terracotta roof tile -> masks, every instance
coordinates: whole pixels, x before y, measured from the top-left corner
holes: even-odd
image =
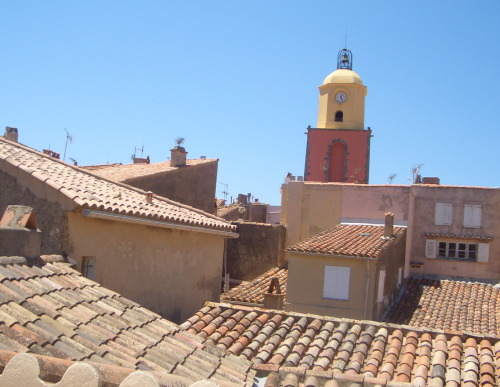
[[[376,258],[395,241],[406,235],[406,227],[394,227],[394,232],[392,237],[384,238],[384,226],[341,224],[289,247],[286,251],[294,253],[307,253],[350,256]]]
[[[469,332],[477,334],[500,336],[500,315],[498,311],[500,307],[500,288],[491,284],[476,282],[445,280],[435,280],[411,278],[408,282],[404,293],[396,305],[392,307],[385,320],[392,323],[437,329],[449,329],[462,332]]]
[[[148,164],[146,163],[128,164],[111,164],[87,166],[81,166],[80,168],[94,173],[107,179],[119,182],[126,182],[129,180],[140,177],[160,174],[178,170],[180,168],[171,166],[171,161],[166,161],[162,162]],[[193,166],[216,162],[218,159],[189,159],[185,161],[187,166]]]
[[[200,343],[201,339],[186,332],[179,333],[179,326],[101,286],[83,277],[63,262],[56,262],[33,269],[34,262],[24,258],[25,264],[18,264],[16,270],[9,264],[0,264],[9,278],[4,278],[0,285],[0,299],[5,300],[0,305],[0,350],[31,353],[75,361],[90,361],[140,369],[174,372],[177,368],[185,376],[194,381],[207,378],[225,383],[238,381],[240,385],[252,381],[255,371],[251,370],[249,362],[239,359],[240,364],[246,364],[245,372],[237,367],[230,369],[221,361],[227,354],[215,354]],[[23,283],[30,292],[25,298],[14,299],[10,285],[17,284],[20,288]],[[217,324],[225,322],[213,313],[212,320],[216,320]],[[8,273],[23,273],[23,279]]]
[[[459,385],[467,380],[476,383],[498,383],[498,362],[500,358],[500,338],[485,339],[477,336],[446,334],[442,331],[434,330],[413,329],[408,326],[307,315],[291,312],[270,311],[256,307],[246,307],[239,305],[209,303],[193,317],[181,326],[189,332],[196,323],[198,335],[206,345],[211,343],[221,347],[234,354],[252,361],[254,369],[279,372],[281,381],[294,375],[299,386],[304,382],[308,372],[332,372],[336,380],[354,381],[373,380],[375,384],[396,383],[412,383],[416,385]],[[243,328],[220,330],[228,320],[233,320],[230,326]],[[208,334],[204,328],[211,324],[217,327]],[[319,386],[325,384],[318,379]]]
[[[117,182],[108,180],[89,171],[70,165],[17,143],[11,142],[0,136],[0,169],[4,168],[5,163],[15,167],[29,174],[35,179],[42,181],[74,202],[76,207],[108,213],[125,215],[140,218],[153,219],[157,221],[191,226],[222,231],[234,231],[236,227],[213,215],[159,196],[155,196],[152,203],[146,202],[145,191]],[[0,268],[0,278],[18,279],[23,277],[13,269]],[[137,164],[137,166],[144,166],[144,164]]]
[[[259,304],[263,304],[264,300],[264,295],[268,292],[271,280],[273,277],[277,277],[280,285],[281,294],[285,294],[286,299],[286,292],[288,269],[283,267],[274,267],[251,281],[246,281],[231,289],[228,292],[221,295],[221,300],[228,302],[234,301],[246,303]]]

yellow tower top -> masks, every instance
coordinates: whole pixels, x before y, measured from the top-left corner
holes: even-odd
[[[327,76],[320,87],[319,107],[317,128],[332,129],[341,129],[364,130],[364,110],[365,98],[367,94],[367,88],[363,85],[361,77],[357,73],[352,70],[352,52],[347,49],[343,49],[338,52],[337,69]]]

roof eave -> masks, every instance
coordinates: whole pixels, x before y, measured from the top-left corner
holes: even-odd
[[[112,213],[89,209],[82,209],[82,215],[86,217],[116,221],[156,227],[173,229],[219,235],[228,238],[238,238],[239,234],[229,231],[219,230],[211,228],[174,223],[159,220],[136,217],[122,214]]]

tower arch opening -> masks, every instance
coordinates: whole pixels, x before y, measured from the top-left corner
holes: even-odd
[[[343,122],[343,112],[341,111],[337,111],[335,114],[335,122]]]

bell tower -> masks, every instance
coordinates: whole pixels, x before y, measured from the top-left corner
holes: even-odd
[[[345,48],[338,52],[337,69],[326,77],[319,89],[319,104],[317,128],[308,128],[308,134],[305,168],[305,181],[368,183],[369,171],[369,156],[371,129],[365,130],[364,123],[365,98],[367,94],[367,88],[363,84],[360,76],[352,70],[352,52]]]

